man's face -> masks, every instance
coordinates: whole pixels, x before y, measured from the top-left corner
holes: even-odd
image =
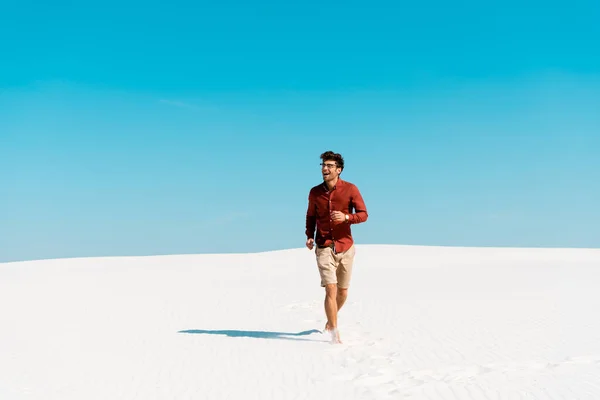
[[[337,165],[335,161],[330,160],[326,160],[321,164],[322,172],[323,177],[324,181],[331,181],[337,178],[341,172],[341,170]]]

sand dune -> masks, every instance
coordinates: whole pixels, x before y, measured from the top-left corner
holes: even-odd
[[[600,399],[600,279],[600,249],[571,249],[454,248],[382,245],[358,245],[354,275],[348,301],[338,318],[343,345],[332,345],[319,330],[324,327],[323,298],[313,253],[304,248],[266,253],[63,259],[0,264],[0,400],[27,399],[144,399],[439,399],[503,399]]]

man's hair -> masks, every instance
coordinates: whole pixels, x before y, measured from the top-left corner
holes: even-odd
[[[327,151],[323,153],[322,153],[320,157],[323,161],[323,162],[328,161],[332,161],[336,162],[337,166],[343,171],[344,167],[344,160],[341,154],[337,153],[335,153],[332,151]]]

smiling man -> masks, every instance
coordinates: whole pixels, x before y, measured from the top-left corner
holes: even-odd
[[[308,199],[308,207],[306,217],[306,246],[310,251],[315,247],[316,259],[321,281],[321,286],[325,288],[325,311],[327,319],[325,330],[331,332],[333,343],[341,343],[337,322],[338,313],[347,299],[355,253],[354,241],[351,232],[351,225],[365,222],[369,216],[361,194],[356,185],[341,179],[340,175],[344,167],[344,159],[340,154],[329,151],[325,151],[320,157],[322,161],[321,168],[323,183],[311,188]]]

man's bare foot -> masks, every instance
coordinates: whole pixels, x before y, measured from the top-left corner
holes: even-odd
[[[331,330],[332,329],[329,323],[329,321],[328,321],[325,326],[324,331],[325,332],[327,332]]]
[[[331,338],[331,343],[334,344],[342,344],[342,342],[340,338],[339,332],[337,328],[334,328],[330,330]]]

